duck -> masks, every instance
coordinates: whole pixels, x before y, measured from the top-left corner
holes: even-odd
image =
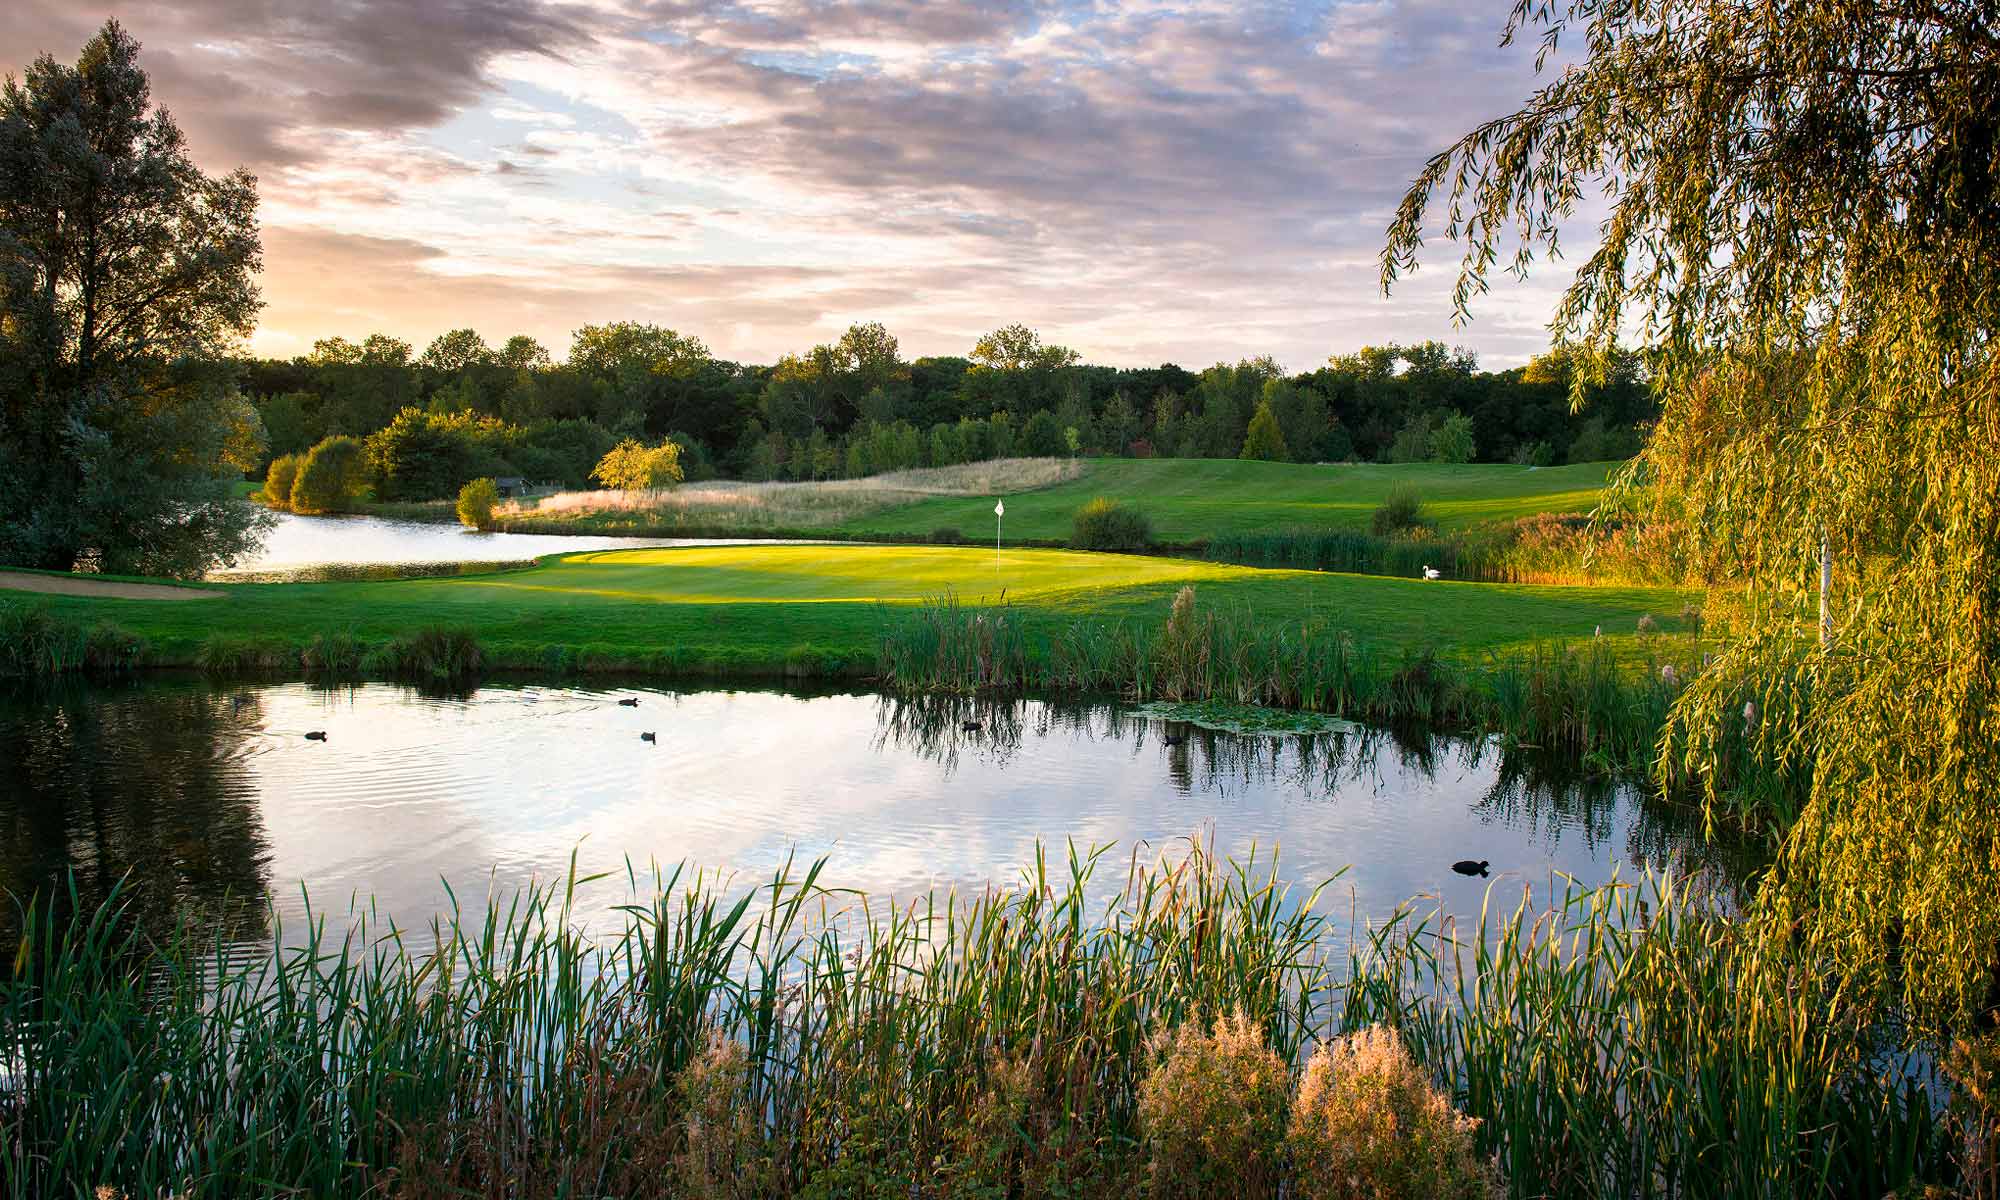
[[[1486,877],[1489,864],[1488,860],[1460,860],[1452,865],[1452,870],[1457,873],[1468,876]]]
[[[983,722],[978,720],[967,720],[960,723],[960,727],[963,732],[977,732],[983,729]]]
[[[1424,580],[1437,580],[1441,579],[1441,571],[1425,563],[1422,569]]]
[[[323,742],[327,740],[327,732],[316,730],[306,732],[304,736],[306,740],[318,741]]]
[[[1187,739],[1185,734],[1167,734],[1163,736],[1162,741],[1165,746],[1172,747],[1180,746],[1185,743]]]
[[[656,743],[656,734],[652,731],[645,731],[640,734],[641,740],[648,743]]]
[[[620,706],[635,707],[639,706],[639,700],[635,697],[622,698],[617,702]]]

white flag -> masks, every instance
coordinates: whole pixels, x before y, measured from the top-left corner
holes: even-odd
[[[1004,506],[1004,499],[996,502],[994,511],[997,516],[1003,516],[1005,511]]]

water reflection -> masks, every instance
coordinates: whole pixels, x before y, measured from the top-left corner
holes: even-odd
[[[244,937],[303,916],[302,883],[323,911],[366,897],[410,925],[451,903],[563,877],[573,852],[582,870],[613,875],[581,900],[585,911],[621,897],[625,865],[689,861],[731,872],[746,887],[788,860],[831,855],[828,881],[881,896],[1010,882],[1033,861],[1036,840],[1152,850],[1203,831],[1223,854],[1280,847],[1286,876],[1315,882],[1351,865],[1339,888],[1360,914],[1384,914],[1410,896],[1433,893],[1461,912],[1480,904],[1488,882],[1451,875],[1449,863],[1464,856],[1492,860],[1495,886],[1544,894],[1559,873],[1596,883],[1623,865],[1674,866],[1738,880],[1752,864],[1742,849],[1705,842],[1695,815],[1644,801],[1628,787],[1568,776],[1480,741],[1401,737],[1379,732],[1257,738],[1168,725],[1114,705],[909,699],[867,693],[486,686],[468,695],[429,695],[382,683],[319,691],[301,683],[222,690],[197,680],[155,680],[123,688],[77,687],[0,696],[0,884],[18,894],[75,869],[89,899],[129,871],[151,921],[194,913]]]
[[[155,929],[176,918],[245,934],[262,930],[266,922],[270,854],[255,779],[247,760],[264,713],[258,692],[226,693],[185,685],[119,692],[65,683],[0,701],[0,887],[17,896],[43,888],[73,869],[80,901],[94,905],[122,878]],[[19,915],[11,904],[1,916],[8,944],[15,942]]]
[[[554,553],[664,546],[743,544],[732,540],[479,532],[457,524],[395,520],[366,516],[307,516],[275,512],[275,523],[257,552],[228,568],[210,574],[212,579],[240,582],[367,580],[457,573],[462,569],[495,569]]]

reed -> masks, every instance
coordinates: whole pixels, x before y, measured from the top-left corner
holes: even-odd
[[[0,677],[50,677],[75,672],[114,673],[132,670],[145,662],[149,647],[143,638],[109,621],[100,620],[90,625],[52,614],[44,605],[0,607]]]
[[[1202,608],[1184,588],[1163,623],[1081,620],[1030,629],[1006,606],[964,606],[954,595],[940,597],[900,620],[885,621],[877,673],[891,689],[908,692],[1021,692],[1114,694],[1132,702],[1206,700],[1309,711],[1379,724],[1491,730],[1527,747],[1547,749],[1607,771],[1649,771],[1678,683],[1693,673],[1694,643],[1651,637],[1645,664],[1625,664],[1597,640],[1574,646],[1541,645],[1474,664],[1426,650],[1383,651],[1323,620],[1282,623],[1260,620],[1252,610]]]
[[[1505,555],[1505,533],[1482,527],[1439,534],[1423,526],[1392,536],[1355,530],[1307,529],[1219,534],[1208,541],[1203,555],[1212,561],[1262,567],[1384,575],[1421,578],[1425,567],[1437,568],[1448,579],[1484,582],[1520,582]]]
[[[820,864],[786,866],[754,889],[690,869],[627,878],[629,897],[595,936],[576,898],[594,876],[444,912],[425,929],[396,926],[369,909],[276,931],[273,950],[244,951],[193,925],[154,941],[139,934],[121,888],[97,905],[24,903],[22,945],[0,994],[0,1177],[7,1195],[504,1195],[1134,1195],[1147,1172],[1146,1132],[1185,1127],[1161,1050],[1229,1016],[1233,1055],[1259,1073],[1260,1043],[1295,1080],[1315,1046],[1371,1025],[1393,1028],[1452,1102],[1478,1120],[1477,1139],[1522,1196],[1872,1195],[1949,1175],[1932,1081],[1878,1066],[1882,1023],[1809,968],[1751,940],[1683,881],[1660,877],[1484,912],[1471,928],[1415,906],[1342,942],[1324,888],[1287,885],[1272,858],[1219,859],[1197,842],[1151,863],[1102,851],[1037,852],[1015,887],[884,903],[829,887]],[[1260,1087],[1258,1104],[1279,1104],[1290,1086]]]

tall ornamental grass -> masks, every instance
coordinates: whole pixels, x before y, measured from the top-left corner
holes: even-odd
[[[1420,908],[1342,938],[1323,891],[1285,885],[1271,858],[1218,859],[1199,845],[1097,884],[1122,864],[1107,851],[1036,858],[1014,888],[881,903],[828,888],[820,865],[784,868],[755,889],[683,869],[634,887],[605,932],[590,933],[575,900],[587,877],[401,927],[370,911],[277,930],[274,950],[231,946],[194,927],[155,943],[136,931],[129,895],[116,890],[100,905],[26,903],[23,941],[0,993],[0,1179],[8,1196],[111,1195],[920,1196],[1163,1194],[1228,1178],[1315,1196],[1329,1129],[1383,1126],[1362,1085],[1334,1097],[1307,1065],[1319,1048],[1372,1026],[1392,1030],[1421,1067],[1421,1081],[1397,1075],[1386,1104],[1426,1081],[1457,1115],[1423,1101],[1430,1134],[1476,1176],[1495,1171],[1521,1197],[1871,1195],[1950,1173],[1929,1079],[1881,1064],[1877,1016],[1782,950],[1755,945],[1682,881],[1662,877],[1489,907],[1467,928]],[[1385,1182],[1423,1172],[1401,1140],[1361,1164]]]

